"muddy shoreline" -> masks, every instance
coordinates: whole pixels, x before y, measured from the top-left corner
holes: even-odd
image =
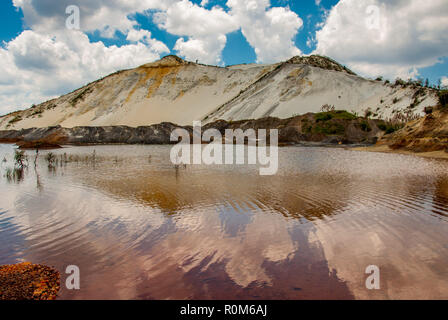
[[[373,145],[369,146],[363,146],[349,147],[348,149],[350,150],[367,152],[388,153],[408,155],[422,157],[426,158],[441,159],[448,160],[448,152],[440,150],[441,151],[418,152],[408,150],[398,149],[392,149],[387,145]]]
[[[443,150],[429,150],[425,152],[400,148],[391,148],[389,140],[401,132],[391,135],[386,135],[383,129],[384,121],[355,117],[343,111],[333,111],[316,114],[311,113],[286,119],[282,119],[269,117],[256,120],[228,121],[220,120],[206,124],[202,128],[202,132],[212,128],[216,129],[224,136],[227,129],[240,129],[244,131],[248,129],[267,129],[269,142],[269,130],[277,129],[279,134],[278,141],[280,147],[294,146],[344,148],[349,150],[360,151],[403,154],[431,158],[448,159],[448,153]],[[43,128],[36,128],[0,131],[0,143],[15,144],[21,149],[33,150],[38,149],[42,150],[57,149],[66,146],[115,145],[145,144],[154,145],[168,145],[177,143],[170,140],[171,133],[177,128],[186,129],[192,137],[193,126],[182,126],[171,123],[162,123],[154,125],[141,127],[118,126],[96,127],[83,127],[65,128],[58,126]],[[368,125],[368,130],[364,129]]]

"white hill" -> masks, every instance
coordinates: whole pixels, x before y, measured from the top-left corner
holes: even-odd
[[[254,64],[225,67],[208,66],[185,61],[175,56],[167,56],[159,61],[141,66],[135,69],[120,71],[85,86],[73,92],[23,111],[15,112],[0,118],[0,130],[55,126],[59,124],[63,127],[127,125],[133,127],[150,125],[165,122],[170,122],[182,125],[191,125],[194,120],[201,120],[205,123],[219,119],[230,120],[256,119],[269,116],[284,118],[309,112],[318,112],[325,104],[332,105],[337,109],[357,112],[360,116],[369,108],[376,117],[389,118],[395,114],[410,111],[420,115],[426,106],[437,105],[437,96],[433,90],[414,86],[402,86],[362,78],[330,59],[318,56],[302,57],[295,57],[286,62],[269,65],[260,65]]]

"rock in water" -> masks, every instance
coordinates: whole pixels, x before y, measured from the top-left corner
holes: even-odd
[[[60,275],[58,271],[48,266],[32,264],[28,262],[12,265],[6,265],[0,266],[0,300],[55,300],[60,288]]]

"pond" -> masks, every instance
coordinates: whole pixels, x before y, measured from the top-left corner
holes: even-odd
[[[50,169],[45,158],[48,151],[41,151],[34,166],[35,151],[27,151],[29,165],[21,174],[13,173],[14,145],[0,145],[0,180],[0,265],[26,261],[54,266],[62,273],[60,299],[448,299],[448,162],[403,155],[361,152],[336,148],[294,146],[279,148],[279,170],[275,176],[260,176],[257,165],[191,165],[176,167],[169,161],[170,146],[127,146],[123,145],[68,147],[54,151],[58,162]],[[70,265],[79,266],[81,290],[68,290],[65,286],[65,268]],[[380,290],[366,289],[366,267],[377,266],[380,272]]]

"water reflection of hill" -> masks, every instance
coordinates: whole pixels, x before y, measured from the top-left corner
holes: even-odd
[[[121,152],[132,155],[116,161],[116,155],[97,146],[98,163],[71,163],[49,171],[43,162],[35,171],[29,169],[20,184],[0,180],[0,190],[4,196],[0,218],[0,235],[15,250],[0,251],[6,259],[23,259],[63,267],[68,264],[78,264],[83,272],[82,293],[62,292],[65,298],[90,298],[223,299],[392,298],[442,298],[447,296],[446,269],[448,259],[446,215],[448,211],[446,164],[396,155],[376,155],[329,149],[282,149],[280,156],[282,165],[278,175],[270,177],[259,177],[257,167],[191,167],[176,169],[166,161],[166,148],[122,146]],[[364,269],[371,264],[379,265],[382,273],[382,290],[376,292],[366,291]],[[92,152],[92,148],[69,148],[66,152]],[[152,152],[151,163],[147,158],[147,151]]]

